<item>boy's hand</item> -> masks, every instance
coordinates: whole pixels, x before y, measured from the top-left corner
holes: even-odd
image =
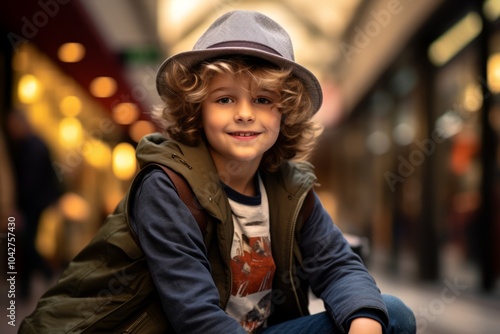
[[[382,334],[382,327],[380,323],[372,319],[368,318],[364,318],[360,317],[362,318],[357,318],[352,321],[350,327],[349,334]]]

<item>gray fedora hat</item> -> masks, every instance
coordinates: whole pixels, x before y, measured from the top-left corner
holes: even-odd
[[[166,59],[159,68],[156,78],[157,91],[160,95],[168,88],[163,78],[167,75],[174,60],[189,68],[207,59],[236,55],[245,55],[260,58],[283,68],[292,68],[292,73],[297,77],[302,80],[314,106],[314,112],[318,111],[322,103],[322,91],[318,79],[306,68],[295,62],[292,43],[288,33],[278,24],[268,17],[258,12],[241,10],[236,10],[223,15],[216,20],[199,39],[194,46],[192,51],[181,52]]]

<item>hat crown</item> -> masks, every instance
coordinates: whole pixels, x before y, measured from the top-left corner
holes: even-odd
[[[293,48],[291,39],[287,32],[277,23],[265,15],[254,11],[236,10],[223,15],[214,22],[199,39],[194,46],[193,50],[179,53],[168,58],[161,64],[157,74],[156,81],[157,91],[161,95],[169,91],[169,84],[165,79],[170,73],[175,62],[181,64],[186,68],[191,68],[202,62],[212,59],[231,57],[240,55],[258,58],[264,60],[281,68],[288,68],[292,70],[292,74],[303,82],[306,92],[312,100],[314,112],[318,111],[322,103],[322,90],[319,82],[313,73],[303,66],[295,62]]]
[[[268,17],[258,12],[238,10],[227,13],[216,20],[199,39],[194,46],[192,50],[205,50],[215,46],[229,45],[232,43],[245,43],[259,45],[276,53],[284,58],[294,61],[294,53],[291,39],[287,32],[278,24]]]

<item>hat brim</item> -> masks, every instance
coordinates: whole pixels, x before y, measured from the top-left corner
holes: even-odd
[[[253,56],[270,62],[280,67],[287,68],[291,68],[294,75],[303,81],[305,88],[311,99],[315,114],[321,106],[323,97],[322,94],[321,86],[315,75],[306,68],[295,62],[272,53],[251,48],[239,47],[225,47],[213,49],[193,50],[179,53],[166,59],[159,67],[156,78],[156,85],[158,93],[161,95],[164,90],[169,89],[165,85],[163,78],[175,60],[188,68],[190,68],[208,59],[236,55]]]

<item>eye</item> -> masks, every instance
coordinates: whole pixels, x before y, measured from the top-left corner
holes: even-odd
[[[234,101],[230,98],[228,97],[224,97],[217,100],[217,102],[221,104],[227,104],[232,102]]]
[[[261,104],[271,104],[272,102],[268,99],[263,97],[259,97],[254,100],[254,103]]]

